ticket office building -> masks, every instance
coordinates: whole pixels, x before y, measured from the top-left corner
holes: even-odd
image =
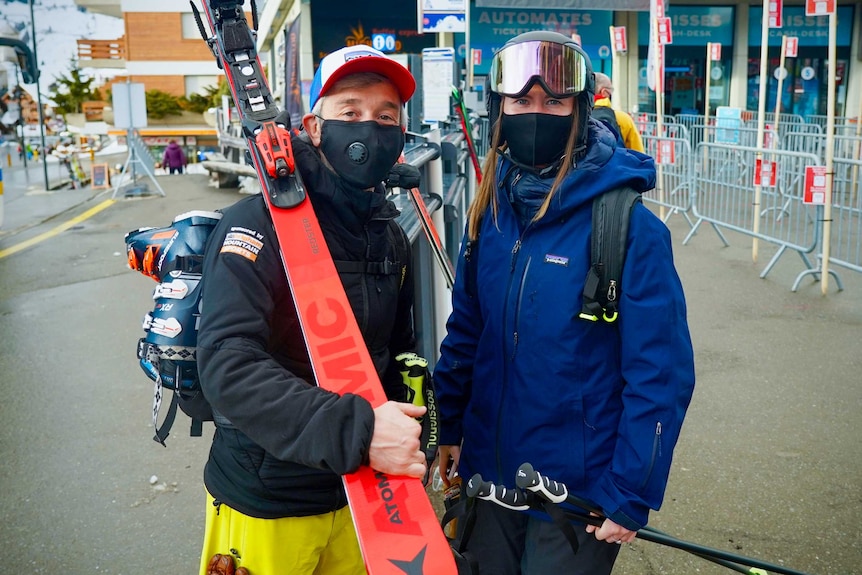
[[[672,43],[665,46],[665,114],[702,114],[708,85],[710,111],[721,105],[757,111],[760,94],[760,68],[763,3],[708,4],[692,1],[688,4],[669,4],[666,12],[672,23]],[[655,112],[655,93],[648,87],[647,64],[649,37],[649,14],[645,12],[615,12],[594,10],[524,9],[483,7],[484,0],[473,1],[481,6],[471,6],[471,49],[480,52],[473,57],[474,88],[480,91],[492,54],[514,35],[530,30],[548,29],[576,35],[592,60],[594,69],[613,76],[616,83],[615,101],[626,111]],[[799,38],[797,56],[786,60],[782,91],[782,112],[798,114],[802,117],[827,113],[829,17],[806,17],[804,5],[784,3],[781,28],[770,29],[768,38],[767,95],[766,110],[774,109],[778,85],[780,49],[783,35]],[[836,115],[857,116],[862,95],[862,49],[860,45],[862,10],[857,2],[839,2],[837,9],[836,64]],[[609,26],[626,26],[628,51],[614,59],[610,51]],[[710,80],[706,83],[707,43],[721,43],[720,60],[711,62]],[[455,35],[454,43],[464,55],[463,35]],[[620,69],[613,73],[614,62]]]

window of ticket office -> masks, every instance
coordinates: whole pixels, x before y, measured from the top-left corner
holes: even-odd
[[[782,28],[769,29],[769,45],[767,55],[767,71],[766,110],[774,110],[778,91],[781,43],[782,36],[798,37],[798,49],[796,57],[785,59],[781,93],[781,112],[805,117],[826,115],[828,102],[828,17],[809,17],[804,15],[804,6],[784,7]],[[836,116],[845,115],[848,78],[851,58],[852,24],[854,17],[852,6],[839,6],[836,49]],[[758,110],[760,94],[761,20],[762,7],[751,7],[750,17],[747,99],[746,108],[753,111]]]
[[[672,43],[665,46],[665,79],[664,113],[673,115],[680,114],[704,114],[706,90],[709,89],[709,104],[711,110],[729,104],[734,20],[734,6],[715,7],[705,6],[668,6],[667,15],[671,20]],[[655,92],[649,89],[647,74],[648,42],[650,33],[648,13],[643,12],[638,15],[638,35],[639,41],[638,56],[640,60],[638,84],[638,112],[656,112]],[[716,43],[722,46],[720,60],[708,62],[707,43]],[[709,81],[705,78],[709,67]]]
[[[823,116],[827,115],[828,95],[828,63],[824,49],[810,47],[806,49],[800,48],[798,58],[787,58],[785,62],[781,93],[781,113],[797,114],[803,118],[818,115]],[[848,46],[837,50],[836,67],[836,116],[843,116],[846,108],[847,74],[850,64],[850,50]],[[779,80],[780,57],[779,50],[770,48],[767,67],[767,78],[766,107],[767,111],[775,109]],[[748,67],[747,110],[758,110],[760,94],[760,57],[759,50],[756,55],[749,54]]]

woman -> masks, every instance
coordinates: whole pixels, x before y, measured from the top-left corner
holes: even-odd
[[[435,373],[441,428],[440,461],[466,479],[477,473],[485,480],[514,489],[516,468],[528,461],[542,474],[565,483],[572,493],[595,502],[607,517],[599,528],[575,526],[580,549],[575,555],[565,535],[546,515],[517,513],[485,501],[476,501],[476,522],[465,548],[478,563],[480,574],[610,574],[621,542],[630,542],[662,500],[674,448],[694,386],[694,368],[683,291],[673,263],[668,229],[645,206],[638,204],[631,214],[618,319],[613,323],[580,320],[581,296],[590,261],[591,205],[595,197],[625,185],[644,192],[654,187],[655,171],[651,157],[624,149],[601,123],[590,119],[595,80],[588,56],[565,35],[541,31],[522,34],[507,42],[493,59],[489,75],[489,110],[492,138],[480,188],[469,211],[467,231],[453,295],[453,309]]]

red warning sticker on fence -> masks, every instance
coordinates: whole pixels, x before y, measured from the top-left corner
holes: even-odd
[[[754,185],[758,185],[764,187],[773,187],[776,185],[777,177],[777,166],[774,162],[764,161],[761,159],[756,159],[754,179]]]
[[[813,205],[824,205],[826,200],[826,166],[806,166],[804,188],[803,203]]]
[[[658,164],[667,165],[675,163],[675,147],[673,141],[661,139],[658,142],[656,158],[655,158]]]

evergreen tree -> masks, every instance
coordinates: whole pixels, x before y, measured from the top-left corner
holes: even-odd
[[[95,79],[85,76],[77,66],[77,62],[74,58],[70,62],[68,74],[64,74],[55,77],[56,82],[51,85],[53,92],[50,97],[57,105],[55,109],[58,114],[63,115],[71,113],[80,113],[82,110],[81,106],[83,102],[99,99],[92,86]]]

